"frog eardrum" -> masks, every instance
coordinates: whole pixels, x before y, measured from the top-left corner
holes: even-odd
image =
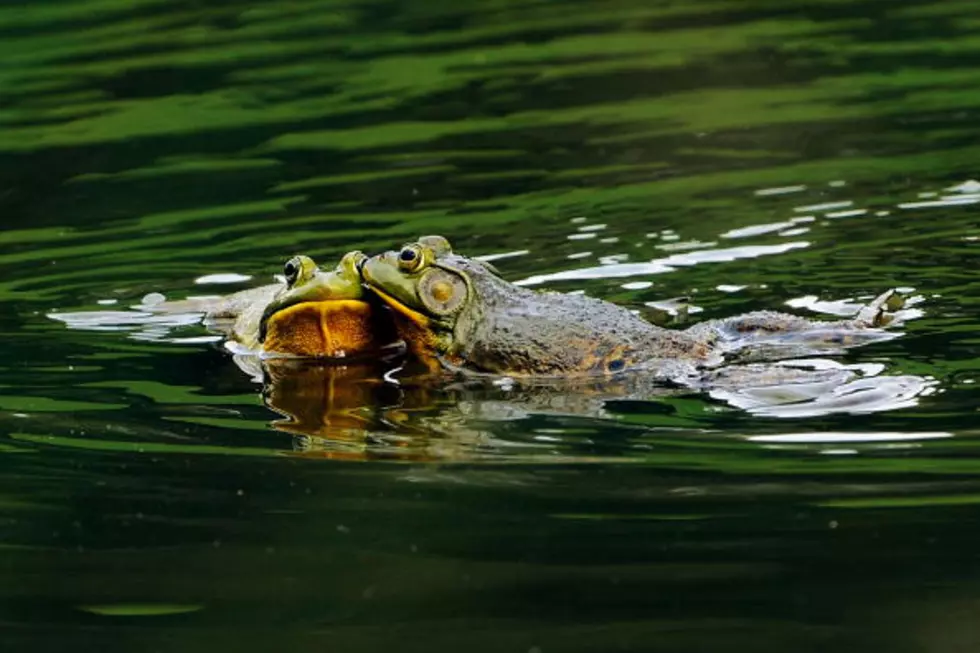
[[[443,316],[449,315],[460,309],[464,304],[468,291],[467,284],[459,275],[437,268],[429,268],[422,276],[419,281],[418,290],[419,296],[426,309],[436,315]]]

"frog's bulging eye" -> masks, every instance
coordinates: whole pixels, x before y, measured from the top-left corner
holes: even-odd
[[[406,246],[399,252],[398,259],[399,268],[407,272],[413,272],[419,269],[423,261],[422,250],[417,246]]]
[[[418,293],[423,305],[432,313],[438,315],[448,315],[454,313],[462,307],[467,295],[467,287],[465,281],[459,276],[437,268],[433,268],[425,273],[419,282]]]
[[[286,262],[283,269],[283,273],[285,277],[288,286],[292,287],[295,283],[299,275],[301,268],[301,262],[298,257],[294,257]]]
[[[355,274],[359,274],[364,264],[368,257],[361,251],[351,251],[343,256],[337,268],[342,271],[347,271]]]

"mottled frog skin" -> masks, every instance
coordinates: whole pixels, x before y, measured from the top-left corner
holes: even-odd
[[[882,295],[852,321],[819,322],[781,313],[759,312],[722,320],[704,322],[683,331],[656,326],[623,307],[583,295],[529,290],[506,281],[487,263],[453,253],[446,238],[431,236],[365,260],[360,268],[365,284],[394,309],[397,328],[414,356],[431,370],[456,369],[518,377],[558,377],[606,375],[641,369],[650,374],[672,380],[696,375],[698,370],[716,367],[741,354],[741,360],[768,360],[857,344],[881,337],[884,309],[892,293]]]

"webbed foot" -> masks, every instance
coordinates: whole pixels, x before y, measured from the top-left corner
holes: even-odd
[[[870,327],[874,328],[887,326],[894,321],[895,317],[894,313],[904,307],[907,300],[894,289],[890,289],[877,297],[859,311],[853,320],[856,326]]]

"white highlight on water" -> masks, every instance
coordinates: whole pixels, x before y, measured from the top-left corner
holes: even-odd
[[[490,262],[498,260],[517,257],[526,255],[531,252],[528,250],[525,249],[521,250],[517,250],[492,254],[477,256],[476,259],[481,261]]]
[[[914,209],[925,208],[944,207],[975,204],[980,201],[980,197],[972,196],[965,196],[963,197],[950,197],[937,200],[927,201],[902,203],[898,204],[898,208],[905,209]]]
[[[775,245],[749,245],[736,247],[680,253],[646,262],[624,263],[587,267],[531,276],[515,282],[517,285],[530,286],[557,281],[599,279],[654,275],[673,271],[678,267],[684,267],[713,262],[726,262],[784,253],[791,250],[809,247],[811,243],[807,241],[794,241]]]
[[[245,275],[234,273],[218,273],[199,277],[194,280],[194,284],[229,284],[243,282],[252,279],[252,275]]]
[[[766,188],[755,190],[754,194],[758,196],[770,196],[787,194],[799,192],[806,190],[806,185],[792,185],[794,186],[789,186]]]
[[[621,285],[621,288],[628,290],[641,290],[649,288],[654,284],[649,281],[635,281],[633,282],[628,282]]]
[[[807,213],[812,212],[821,212],[847,208],[853,205],[853,201],[838,201],[804,206],[794,208],[795,212]]]
[[[949,438],[953,437],[951,433],[945,432],[871,432],[857,433],[814,432],[810,433],[796,433],[769,435],[752,436],[747,439],[756,442],[806,444],[834,443],[889,442],[928,440]]]

